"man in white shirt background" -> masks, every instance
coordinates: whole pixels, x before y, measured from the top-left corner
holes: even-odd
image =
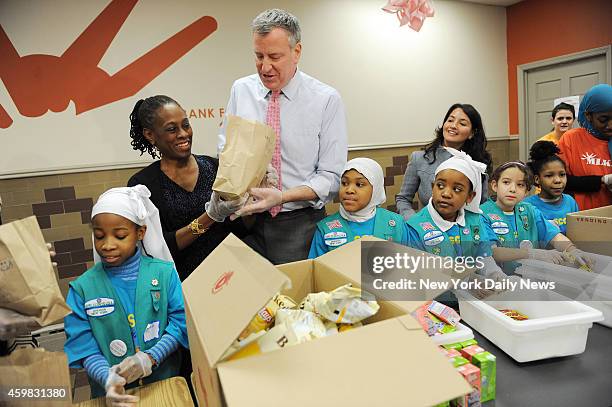
[[[255,214],[256,218],[251,235],[245,239],[248,244],[272,262],[278,264],[307,258],[316,223],[325,217],[324,205],[332,200],[339,189],[340,173],[346,161],[348,150],[344,107],[339,93],[333,88],[300,71],[298,65],[302,48],[299,23],[296,17],[284,10],[270,9],[259,14],[252,22],[253,41],[257,73],[234,81],[225,115],[237,116],[269,124],[274,128],[280,141],[272,161],[279,174],[281,189],[269,188],[253,188],[250,193],[257,200],[236,213],[241,216]],[[225,144],[225,121],[219,139],[219,152]]]

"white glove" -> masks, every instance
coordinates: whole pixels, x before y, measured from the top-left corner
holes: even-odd
[[[564,261],[563,254],[556,250],[532,249],[528,249],[528,258],[531,259],[538,260],[555,264],[562,264]]]
[[[149,376],[152,372],[152,367],[153,363],[150,357],[146,352],[138,351],[137,353],[124,359],[118,366],[118,374],[124,378],[129,384],[140,378]]]
[[[23,334],[28,334],[32,331],[40,328],[40,325],[35,321],[34,317],[23,315],[13,310],[4,308],[0,308],[0,340],[7,340]]]
[[[275,206],[282,204],[282,192],[275,188],[252,188],[249,192],[256,202],[247,205],[236,212],[236,216],[246,216],[251,214],[264,212]]]
[[[223,222],[227,216],[231,215],[239,209],[244,202],[244,198],[227,201],[221,200],[220,196],[213,190],[210,201],[205,204],[205,210],[209,217],[216,222]]]
[[[269,163],[265,175],[260,185],[261,188],[277,188],[278,190],[279,184],[279,176],[275,168],[270,164]]]
[[[607,174],[603,176],[602,177],[602,181],[611,192],[612,190],[612,174]]]
[[[125,394],[125,390],[126,380],[117,373],[118,365],[109,368],[109,375],[104,386],[106,391],[106,405],[109,407],[123,407],[134,406],[140,400],[137,396]]]

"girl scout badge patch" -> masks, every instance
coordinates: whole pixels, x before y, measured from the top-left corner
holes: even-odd
[[[114,312],[115,307],[114,304],[114,300],[111,298],[97,298],[85,302],[84,307],[87,315],[93,317],[98,317],[110,314],[110,313]]]
[[[433,230],[425,234],[423,239],[426,246],[434,246],[439,244],[444,240],[444,236],[442,232],[437,230]]]
[[[506,235],[509,231],[509,227],[507,223],[500,221],[496,221],[491,224],[491,226],[494,232],[499,235]]]

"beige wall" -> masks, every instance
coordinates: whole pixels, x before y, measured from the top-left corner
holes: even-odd
[[[48,113],[36,118],[22,116],[2,83],[0,87],[0,103],[15,122],[7,129],[0,129],[0,151],[9,151],[0,162],[0,177],[9,178],[52,170],[58,173],[120,167],[144,161],[130,146],[128,116],[137,98],[159,93],[173,95],[188,111],[197,113],[192,119],[195,132],[194,152],[214,154],[221,109],[225,106],[233,80],[254,72],[249,23],[260,10],[274,6],[286,8],[301,19],[303,34],[302,70],[339,89],[346,105],[350,146],[416,143],[428,141],[449,105],[457,101],[472,103],[481,111],[489,137],[507,137],[507,89],[505,8],[463,2],[436,0],[436,17],[427,20],[419,33],[398,25],[395,16],[381,12],[381,0],[308,0],[253,1],[239,0],[233,2],[185,0],[174,2],[158,0],[141,0],[136,4],[100,62],[99,68],[112,75],[203,15],[213,16],[218,21],[218,29],[134,95],[76,116],[73,102],[65,111]],[[20,56],[43,54],[60,56],[90,23],[110,2],[106,0],[79,1],[75,0],[33,1],[5,0],[0,3],[0,22]],[[198,117],[197,112],[212,109],[214,117]]]

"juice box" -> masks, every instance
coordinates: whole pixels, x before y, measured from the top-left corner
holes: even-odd
[[[449,358],[449,360],[453,365],[453,367],[457,368],[457,367],[465,365],[469,363],[469,361],[465,358],[461,356],[457,356]]]
[[[461,346],[464,348],[473,345],[477,345],[477,341],[474,339],[471,339],[461,342]]]
[[[446,357],[451,358],[458,356],[461,356],[461,354],[458,350],[454,349],[445,349],[442,347],[439,348]]]
[[[469,363],[457,368],[457,370],[472,387],[474,391],[452,401],[450,405],[457,407],[481,407],[480,393],[481,389],[480,370],[475,366]]]
[[[434,315],[444,322],[453,326],[455,326],[459,322],[460,318],[459,314],[453,309],[443,304],[436,301],[431,301],[427,309],[430,313]]]
[[[448,350],[450,349],[454,349],[458,351],[462,349],[461,343],[454,343],[450,344],[445,344],[441,346]]]
[[[467,359],[471,362],[474,355],[485,351],[484,349],[477,345],[471,345],[460,350],[461,355]]]
[[[480,368],[481,374],[481,402],[483,402],[495,399],[496,387],[496,357],[487,351],[473,355],[471,363]]]

